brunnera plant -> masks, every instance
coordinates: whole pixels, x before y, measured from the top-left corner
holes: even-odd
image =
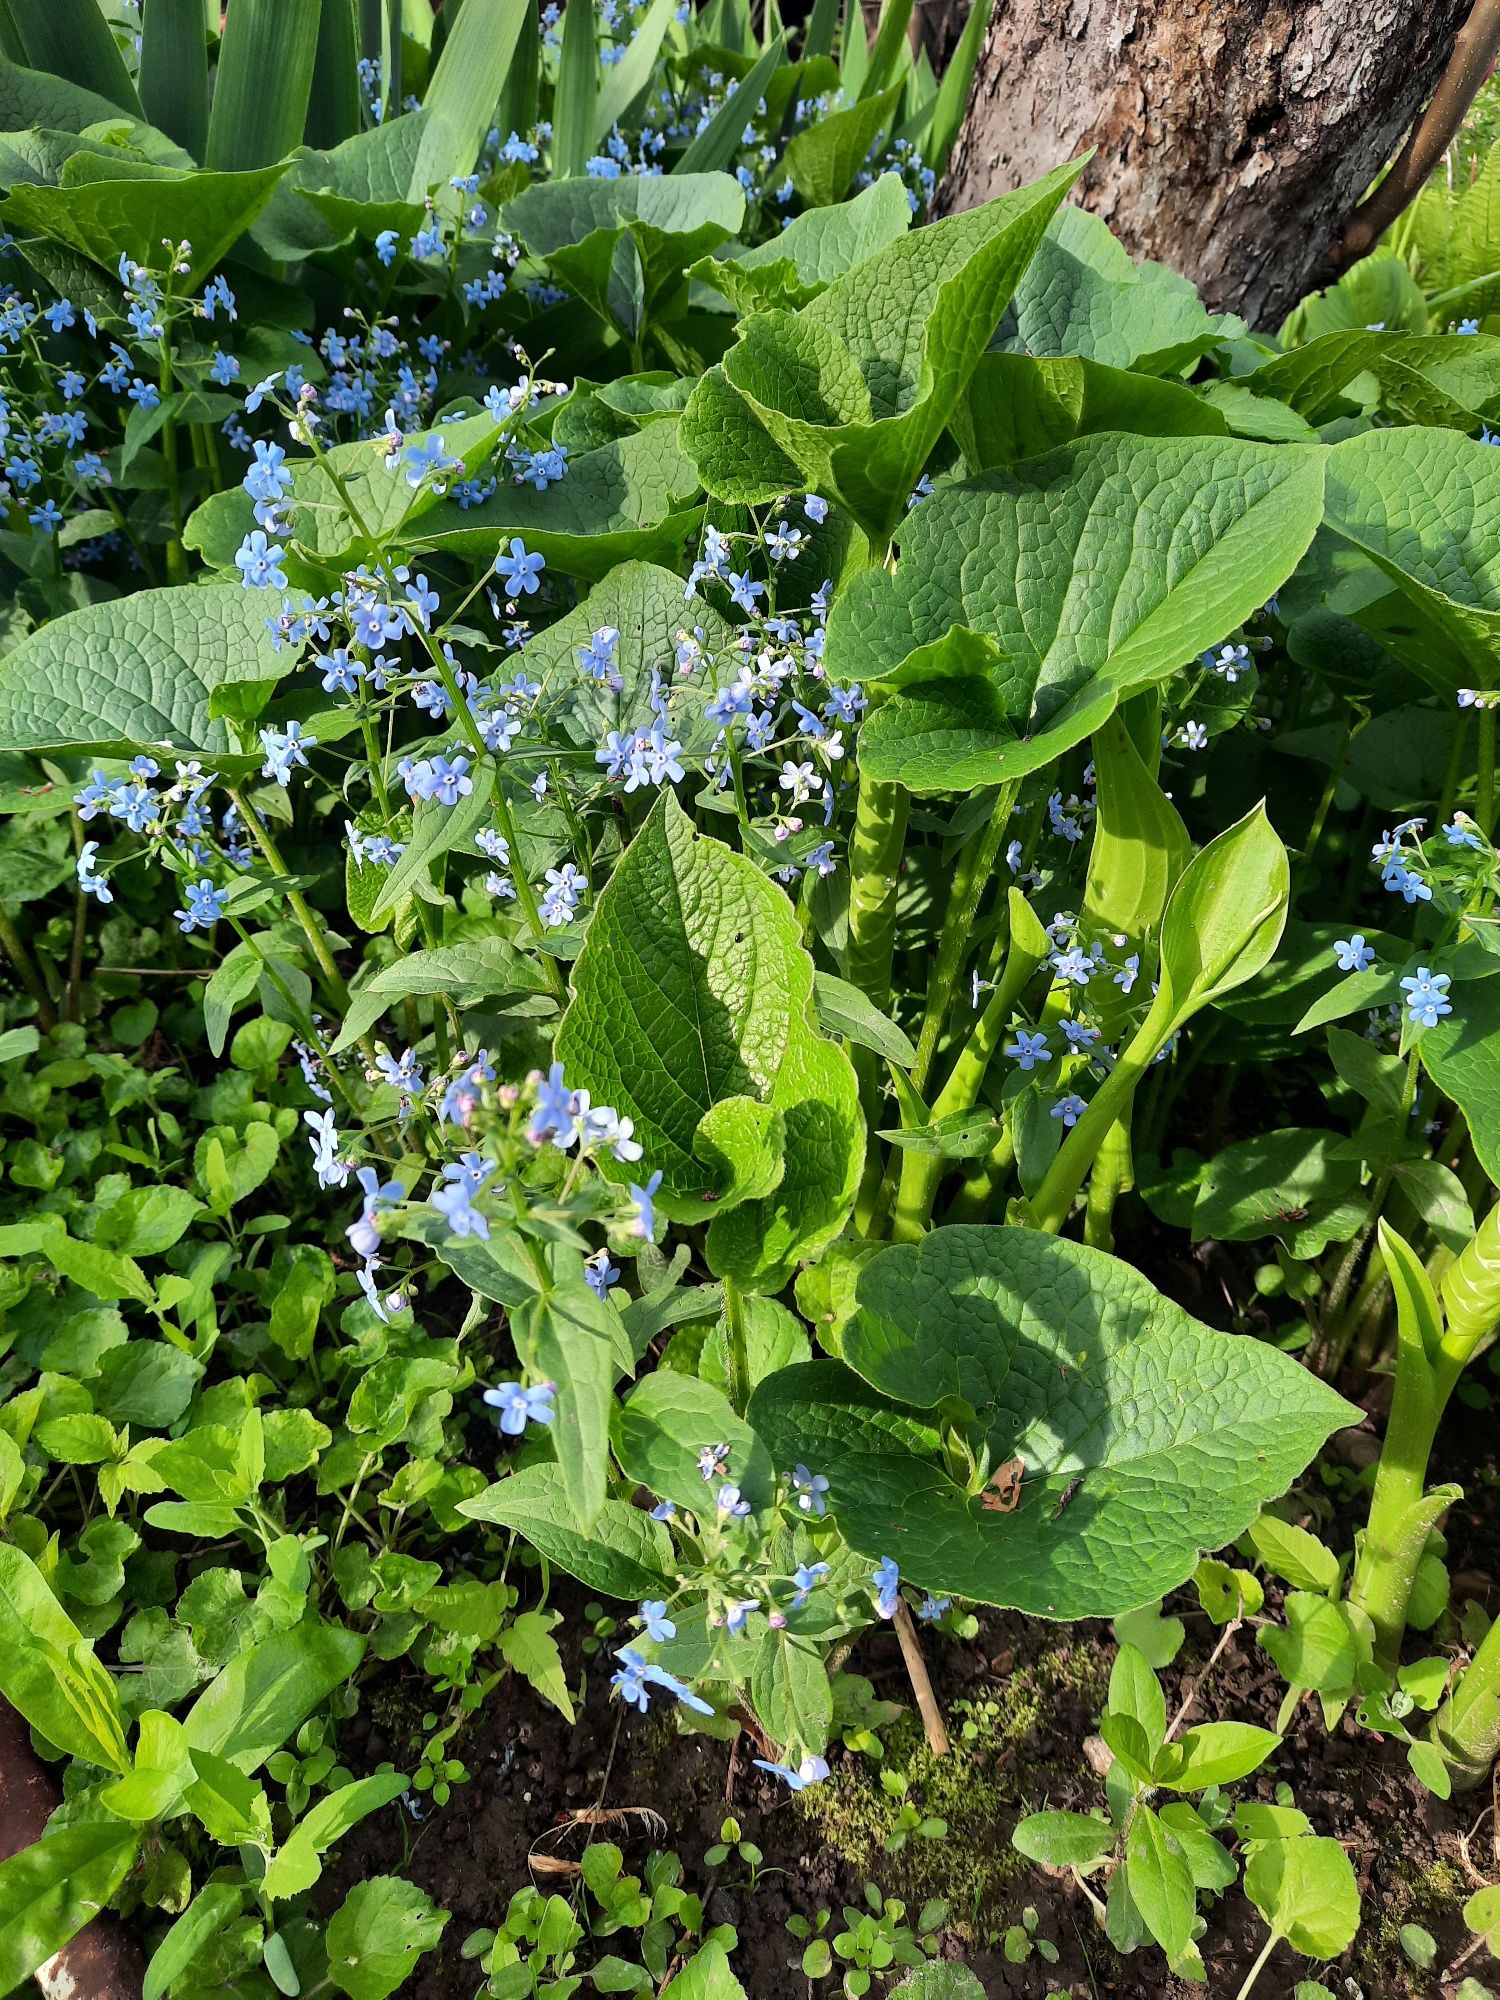
[[[11,0],[33,68],[6,61],[8,296],[0,310],[9,495],[0,548],[15,605],[0,666],[7,1199],[0,1423],[0,1689],[67,1773],[67,1804],[0,1880],[23,1917],[0,1935],[2,1983],[21,1981],[105,1902],[133,1908],[152,1933],[151,1993],[251,1977],[382,2000],[440,1938],[444,1914],[399,1877],[362,1883],[324,1926],[308,1902],[332,1846],[369,1812],[439,1808],[464,1778],[462,1726],[508,1674],[574,1713],[551,1572],[632,1607],[609,1666],[617,1697],[752,1746],[794,1792],[824,1780],[848,1691],[828,1668],[872,1620],[892,1620],[936,1732],[914,1620],[952,1632],[971,1603],[1076,1620],[1157,1600],[1254,1523],[1357,1411],[1324,1379],[1395,1293],[1445,1383],[1455,1361],[1410,1264],[1456,1254],[1447,1325],[1475,1346],[1473,1201],[1497,1163],[1493,644],[1499,458],[1473,435],[1500,406],[1500,343],[1488,334],[1321,333],[1279,352],[1066,204],[1075,166],[964,216],[918,221],[963,101],[910,65],[898,7],[868,54],[819,8],[795,62],[772,25],[758,50],[743,8],[543,11],[468,0],[444,42],[326,43],[311,10],[232,9],[209,81],[201,30],[131,56],[80,25],[88,79],[48,74],[40,13]],[[1274,1243],[1261,1296],[1303,1306],[1302,1324],[1206,1326],[1123,1258],[1135,1188],[1181,1238]],[[1223,1134],[1198,1100],[1218,1061],[1306,1068],[1350,1128]],[[353,1775],[336,1727],[393,1662],[428,1691],[410,1766]],[[1340,838],[1349,796],[1391,820],[1369,844],[1392,918],[1352,920],[1367,857]],[[1439,1758],[1483,1759],[1483,1660],[1472,1702],[1433,1736]],[[1164,1917],[1175,1959],[1194,1964],[1194,1882]],[[250,81],[273,58],[290,85],[261,103]],[[736,1990],[706,1939],[703,1990]]]

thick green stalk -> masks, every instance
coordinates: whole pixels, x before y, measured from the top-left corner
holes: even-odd
[[[936,1049],[951,1006],[955,985],[969,948],[978,906],[991,877],[1019,787],[1018,780],[1001,788],[990,821],[973,835],[962,849],[954,875],[945,918],[930,978],[911,1081],[918,1093],[924,1090]]]
[[[960,1053],[947,1080],[932,1107],[933,1122],[975,1106],[990,1063],[1004,1035],[1017,1000],[1042,961],[1041,955],[1025,949],[1013,930],[1004,974]],[[901,1173],[890,1234],[895,1241],[916,1241],[925,1231],[946,1163],[941,1158],[908,1150],[902,1154]]]
[[[1034,1226],[1054,1235],[1061,1230],[1084,1178],[1116,1123],[1128,1124],[1130,1105],[1163,1040],[1149,1016],[1124,1052],[1061,1147],[1030,1205]]]
[[[844,976],[863,990],[879,1012],[888,1010],[899,878],[909,806],[909,794],[898,784],[882,784],[861,777],[849,853],[850,890]],[[879,1122],[880,1075],[873,1051],[857,1046],[850,1051],[855,1066],[866,1130],[873,1134]],[[856,1226],[868,1233],[876,1216],[882,1179],[881,1147],[871,1142],[856,1207]]]
[[[1133,1167],[1129,1123],[1117,1121],[1103,1138],[1089,1178],[1084,1219],[1084,1241],[1091,1247],[1110,1252],[1114,1246],[1112,1219],[1114,1206],[1119,1197],[1133,1185]]]
[[[1439,1709],[1431,1726],[1431,1738],[1449,1766],[1455,1789],[1462,1791],[1472,1789],[1486,1780],[1500,1751],[1500,1618],[1491,1625],[1456,1688]]]
[[[1488,703],[1479,713],[1478,732],[1478,756],[1475,818],[1486,839],[1493,838],[1495,819],[1496,718],[1496,709]]]
[[[751,1389],[743,1295],[732,1279],[725,1279],[724,1294],[729,1391],[729,1399],[735,1410],[742,1415],[747,1407]]]

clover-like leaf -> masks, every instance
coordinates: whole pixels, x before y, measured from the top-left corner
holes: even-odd
[[[1190,1574],[1202,1550],[1230,1541],[1302,1468],[1332,1431],[1358,1419],[1357,1411],[1288,1356],[1264,1344],[1211,1331],[1164,1298],[1138,1272],[1102,1253],[1023,1229],[957,1226],[882,1252],[859,1269],[856,1311],[841,1330],[843,1360],[789,1368],[756,1388],[749,1419],[779,1466],[801,1461],[830,1479],[829,1498],[846,1541],[871,1558],[891,1556],[912,1584],[1057,1618],[1112,1615],[1164,1593]],[[1011,1513],[991,1509],[954,1474],[942,1446],[942,1420],[954,1423],[994,1466],[1018,1456],[1024,1464],[1020,1503]]]
[[[726,423],[736,437],[739,457],[753,464],[757,437],[800,471],[803,481],[845,505],[872,540],[886,540],[983,351],[1008,298],[1050,218],[1080,170],[1071,164],[1010,195],[903,237],[856,266],[800,311],[758,313],[742,324],[738,342],[700,384],[683,417],[683,440],[709,481],[716,477]]]
[[[664,1176],[656,1202],[663,1214],[685,1221],[714,1217],[708,1247],[711,1265],[752,1289],[774,1291],[792,1262],[824,1245],[844,1224],[864,1154],[855,1079],[849,1057],[817,1030],[812,1003],[813,972],[791,904],[749,860],[698,834],[668,792],[631,844],[598,902],[572,981],[573,997],[555,1044],[571,1083],[632,1118],[647,1168]],[[750,1099],[779,1115],[785,1163],[778,1184],[755,1155],[774,1134],[774,1126],[735,1119],[732,1136],[715,1108],[728,1099]]]
[[[1226,438],[1151,438],[1110,433],[941,489],[915,509],[899,535],[901,558],[895,570],[867,570],[838,599],[828,627],[829,670],[896,684],[898,693],[867,717],[861,736],[861,767],[871,776],[922,791],[971,789],[1040,768],[1099,726],[1126,692],[1166,678],[1263,604],[1306,552],[1322,514],[1322,465],[1317,452]]]
[[[1412,426],[1368,432],[1336,446],[1328,454],[1327,519],[1332,531],[1358,548],[1393,582],[1404,600],[1404,617],[1382,616],[1377,636],[1428,684],[1449,697],[1463,684],[1491,685],[1500,675],[1500,467],[1495,450],[1453,431]]]
[[[80,608],[36,630],[0,660],[0,751],[86,751],[111,757],[145,751],[224,758],[235,754],[236,740],[210,707],[213,690],[240,683],[277,680],[292,669],[294,654],[277,651],[267,630],[265,594],[231,586],[163,588]]]

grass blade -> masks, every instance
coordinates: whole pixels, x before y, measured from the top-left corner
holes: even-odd
[[[814,6],[808,19],[806,32],[801,53],[804,59],[820,55],[831,55],[839,22],[839,0],[814,0]]]
[[[524,137],[538,122],[541,42],[538,0],[527,0],[526,17],[521,28],[516,52],[500,100],[496,121],[502,143],[513,132]]]
[[[136,118],[143,116],[141,104],[111,30],[95,0],[10,0],[10,14],[24,51],[25,66],[50,73],[104,97]]]
[[[320,0],[236,0],[227,8],[208,130],[204,166],[219,170],[244,170],[273,164],[301,143],[306,120],[318,39]]]
[[[22,67],[26,66],[26,53],[9,8],[8,0],[0,0],[0,54],[5,60]]]
[[[975,0],[942,81],[930,131],[927,163],[940,178],[959,132],[968,102],[972,81],[995,0]]]
[[[649,86],[659,50],[675,11],[676,0],[652,0],[652,4],[644,17],[619,63],[605,69],[603,83],[596,97],[591,137],[594,146],[600,144],[615,125],[623,120],[634,102]]]
[[[570,0],[564,11],[561,47],[554,110],[553,171],[559,178],[582,174],[591,149],[596,95],[596,69],[593,0]]]
[[[784,35],[785,29],[777,0],[765,0],[761,37],[763,50],[768,49],[777,38]]]
[[[408,192],[411,200],[420,201],[433,185],[472,172],[493,121],[529,11],[528,0],[468,0],[450,27],[450,32],[425,96],[426,122]]]
[[[779,36],[734,89],[703,131],[696,135],[671,171],[675,173],[692,173],[722,170],[727,167],[738,147],[741,133],[764,95],[771,77],[785,59],[785,39]]]
[[[317,44],[304,137],[308,146],[330,149],[361,130],[363,120],[357,65],[357,38],[353,0],[322,0]]]
[[[868,70],[862,84],[861,95],[867,97],[877,96],[896,79],[903,57],[909,69],[911,59],[907,35],[914,0],[885,0]]]
[[[198,162],[203,159],[208,125],[208,67],[203,0],[145,0],[138,86],[143,110],[148,121],[180,145]]]
[[[858,98],[869,64],[869,44],[860,0],[845,0],[843,16],[840,71],[840,81],[846,102],[852,103]]]

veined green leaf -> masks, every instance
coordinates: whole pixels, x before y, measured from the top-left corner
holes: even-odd
[[[1102,1253],[1026,1229],[942,1228],[917,1245],[887,1248],[859,1268],[856,1312],[841,1328],[843,1360],[785,1369],[756,1388],[748,1418],[778,1466],[815,1462],[830,1482],[830,1504],[851,1547],[872,1558],[892,1554],[910,1582],[1056,1618],[1111,1615],[1159,1596],[1190,1574],[1202,1550],[1231,1540],[1296,1474],[1333,1430],[1357,1419],[1355,1409],[1278,1349],[1210,1331],[1158,1294],[1140,1274]],[[1020,1503],[1011,1513],[990,1510],[952,1477],[939,1445],[938,1412],[958,1422],[992,1466],[1017,1455],[1024,1463]]]
[[[280,163],[244,172],[202,170],[186,173],[158,171],[149,174],[124,159],[91,163],[110,170],[97,178],[76,178],[61,185],[12,187],[3,209],[8,226],[49,236],[114,273],[122,251],[137,263],[160,271],[165,259],[163,240],[191,242],[189,282],[202,282],[266,206],[285,168]]]
[[[131,1768],[114,1682],[31,1560],[16,1546],[0,1542],[0,1693],[42,1736],[83,1762],[123,1774]],[[0,1901],[0,1924],[10,1910]]]
[[[646,1510],[607,1498],[586,1535],[580,1531],[558,1466],[546,1464],[526,1467],[486,1488],[485,1492],[457,1504],[460,1514],[521,1533],[542,1555],[591,1588],[620,1599],[638,1600],[662,1595],[669,1586],[675,1563],[670,1535]]]
[[[115,1818],[56,1828],[0,1865],[0,1976],[9,1990],[17,1990],[113,1899],[135,1860],[141,1841],[140,1829]]]

